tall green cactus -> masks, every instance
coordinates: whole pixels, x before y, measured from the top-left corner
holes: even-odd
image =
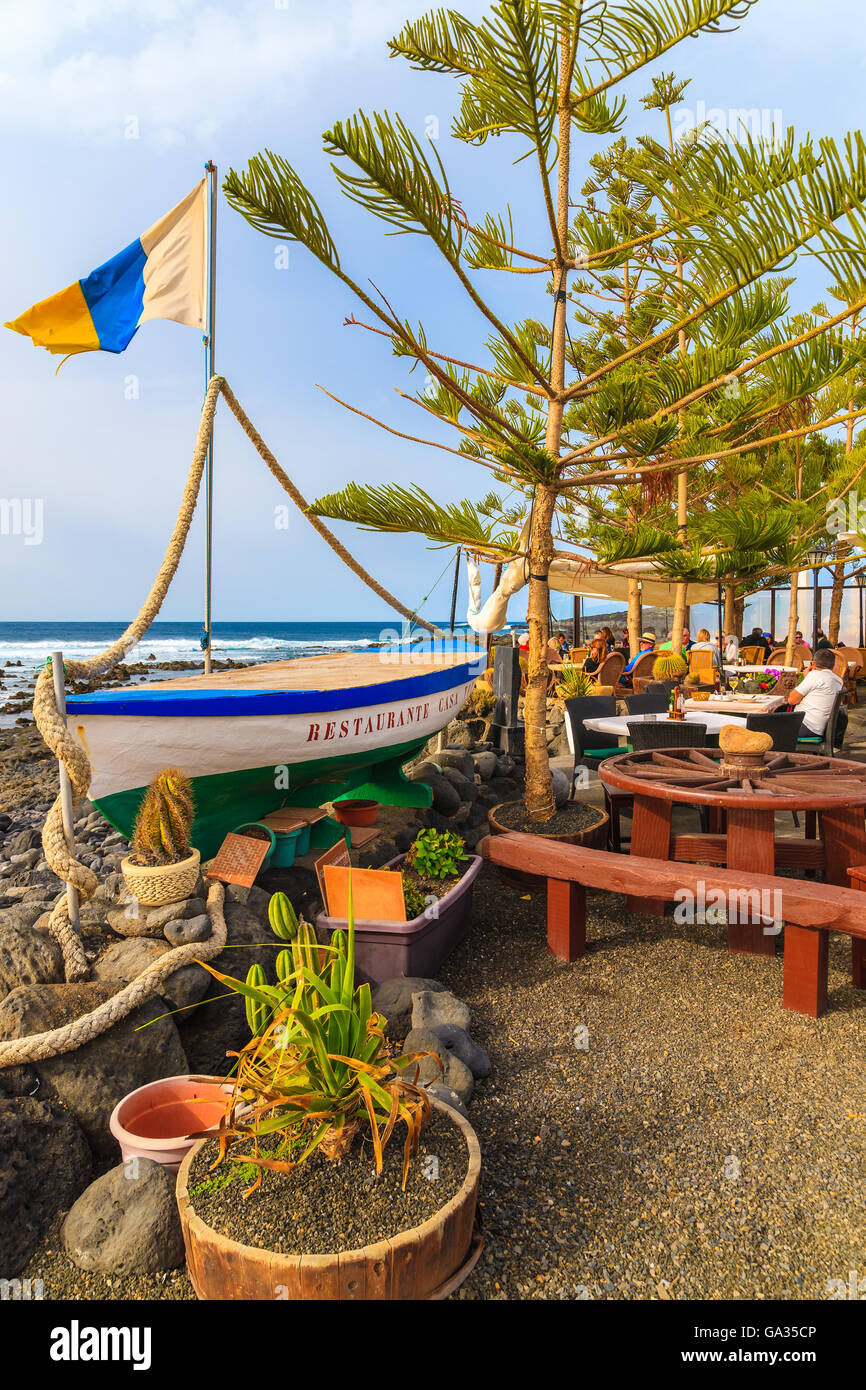
[[[167,865],[179,862],[189,856],[191,831],[194,815],[194,802],[190,781],[178,768],[168,768],[153,779],[144,796],[136,819],[132,842],[132,857],[138,865],[152,866]]]

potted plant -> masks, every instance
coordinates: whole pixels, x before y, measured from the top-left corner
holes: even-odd
[[[479,856],[466,854],[463,838],[451,832],[438,832],[431,828],[420,831],[408,852],[389,861],[385,868],[402,873],[406,921],[360,920],[354,926],[358,975],[374,984],[399,976],[434,977],[449,954],[467,934],[471,919],[472,890],[482,862]],[[323,913],[316,918],[319,931],[334,934],[346,928],[346,920]]]
[[[603,688],[595,681],[591,675],[575,665],[563,665],[554,688],[557,702],[563,704],[566,699],[608,693],[612,693],[612,688],[608,687]]]
[[[194,889],[200,871],[200,852],[189,847],[195,808],[190,781],[180,769],[170,768],[158,774],[148,787],[137,814],[131,845],[131,854],[122,860],[121,869],[128,890],[142,905],[157,906],[179,901],[190,896]]]
[[[328,947],[319,945],[312,926],[291,916],[291,945],[279,955],[276,985],[243,983],[206,966],[221,983],[245,997],[252,1010],[253,1038],[239,1053],[218,1139],[207,1136],[184,1158],[177,1179],[177,1197],[191,1281],[201,1299],[416,1299],[440,1297],[464,1279],[481,1250],[473,1235],[481,1155],[473,1129],[456,1111],[434,1102],[405,1075],[423,1053],[391,1057],[385,1035],[386,1019],[372,1011],[370,984],[355,984],[355,930],[350,901],[346,932],[335,932]],[[402,1155],[390,1142],[398,1126],[405,1131]]]

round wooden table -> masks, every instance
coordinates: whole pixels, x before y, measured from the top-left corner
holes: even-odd
[[[866,764],[811,754],[768,752],[754,775],[724,776],[719,765],[724,756],[720,750],[691,748],[623,754],[602,761],[598,770],[602,782],[613,791],[633,795],[631,853],[661,859],[720,864],[744,870],[744,887],[748,882],[748,872],[774,874],[778,866],[823,869],[827,883],[850,887],[848,868],[866,863]],[[729,923],[730,950],[763,955],[775,955],[776,936],[765,934],[761,924]],[[683,802],[709,809],[709,833],[671,835],[672,806]],[[820,821],[820,837],[801,839],[775,837],[774,817],[779,811],[806,812],[808,822]],[[630,910],[663,913],[663,900],[630,898]]]

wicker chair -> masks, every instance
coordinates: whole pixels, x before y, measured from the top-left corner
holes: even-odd
[[[857,682],[861,675],[863,668],[863,658],[859,649],[848,646],[837,649],[845,658],[847,663],[856,663],[853,669],[847,669],[844,677],[846,684],[847,703],[852,706],[858,704],[857,691]]]
[[[626,663],[625,655],[620,651],[612,651],[606,658],[596,674],[595,679],[599,685],[612,687],[615,694]]]
[[[836,695],[823,735],[808,734],[798,738],[797,746],[800,751],[815,752],[827,757],[835,757],[835,747],[836,733],[840,710],[845,692],[843,687]]]
[[[747,664],[763,664],[766,658],[765,652],[763,646],[745,645],[740,647],[739,654],[740,660]]]
[[[616,717],[616,699],[613,695],[603,696],[568,697],[564,702],[565,715],[574,757],[571,784],[571,796],[573,796],[578,766],[582,760],[602,760],[627,750],[621,749],[613,737],[586,729],[583,722],[588,718]]]
[[[801,710],[790,712],[768,713],[754,713],[747,715],[746,722],[747,729],[770,734],[773,739],[773,749],[782,752],[792,752],[796,751],[799,732],[804,716]]]
[[[572,647],[569,652],[569,661],[573,664],[581,664],[585,659],[589,648],[585,645]]]
[[[627,694],[625,698],[628,713],[634,715],[650,713],[664,713],[668,710],[669,696],[667,690],[659,688],[644,692]]]
[[[649,722],[627,719],[629,734],[629,740],[635,752],[647,750],[705,746],[707,729],[705,724],[696,722],[667,720],[655,722]]]
[[[635,685],[635,678],[645,682],[652,678],[652,671],[656,653],[651,650],[640,655],[636,661],[628,677],[630,684],[625,686],[620,681],[615,689],[615,694],[624,697],[633,690],[638,691],[641,687]]]

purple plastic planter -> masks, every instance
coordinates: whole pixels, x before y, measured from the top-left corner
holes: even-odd
[[[426,913],[408,922],[355,921],[356,976],[359,982],[367,981],[373,985],[398,976],[434,977],[449,954],[467,935],[470,923],[473,885],[483,862],[479,856],[469,855],[467,869],[459,880],[435,905],[436,915]],[[347,926],[346,920],[331,917],[323,913],[317,917],[317,927],[329,933]],[[398,868],[405,856],[399,855],[383,867]]]

